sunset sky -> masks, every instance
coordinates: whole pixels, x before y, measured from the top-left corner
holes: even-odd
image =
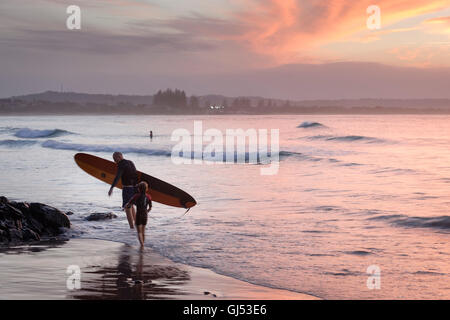
[[[33,0],[1,0],[0,5],[0,86],[0,97],[59,88],[60,84],[73,91],[120,93],[150,93],[160,87],[170,86],[174,77],[185,79],[175,83],[183,85],[190,76],[209,76],[269,69],[289,64],[326,64],[338,62],[371,62],[401,67],[448,71],[450,67],[450,0],[333,0],[329,1],[317,0],[161,0],[157,1],[131,0]],[[67,30],[66,25],[66,8],[73,3],[81,7],[81,30]],[[378,5],[381,10],[381,30],[368,30],[366,23],[368,16],[366,10],[369,5]],[[217,92],[204,92],[199,88],[193,93],[232,93],[223,88],[208,87]]]

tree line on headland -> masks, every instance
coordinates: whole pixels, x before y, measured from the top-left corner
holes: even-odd
[[[159,90],[156,94],[147,96],[127,95],[90,94],[68,92],[58,92],[52,91],[15,97],[0,99],[0,114],[168,114],[288,114],[368,114],[413,113],[450,113],[450,99],[358,99],[312,100],[296,101],[255,97],[227,97],[220,95],[188,96],[184,90],[174,89]]]

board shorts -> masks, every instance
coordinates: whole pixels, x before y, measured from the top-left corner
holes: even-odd
[[[148,213],[146,211],[140,212],[142,211],[138,211],[136,214],[136,218],[135,223],[136,226],[140,225],[144,225],[144,227],[147,223],[148,217]]]
[[[132,199],[136,192],[136,189],[137,188],[129,186],[131,187],[123,187],[122,191],[122,195],[123,201],[122,207],[126,207],[124,206]]]

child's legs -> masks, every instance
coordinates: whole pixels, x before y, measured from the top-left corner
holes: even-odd
[[[142,241],[141,230],[140,225],[136,225],[137,237],[142,247],[143,243]]]
[[[137,226],[138,239],[142,247],[143,245],[144,247],[145,239],[145,225],[137,225],[136,228]]]

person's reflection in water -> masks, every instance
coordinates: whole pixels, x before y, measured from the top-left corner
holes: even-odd
[[[133,273],[130,251],[133,249],[129,248],[126,250],[121,250],[117,267],[118,275],[116,282],[117,286],[117,299],[137,299],[141,300],[146,298],[142,295],[142,291],[140,296],[135,296]],[[141,263],[140,269],[142,274],[142,259],[138,259]]]
[[[144,249],[143,251],[140,247],[139,252],[138,261],[136,265],[136,270],[134,282],[135,282],[135,287],[138,295],[144,299],[145,299],[145,292],[144,287],[146,283],[146,282],[143,271],[144,269]]]
[[[151,255],[142,250],[126,245],[124,245],[118,252],[118,262],[116,266],[101,267],[95,266],[87,267],[83,268],[85,274],[90,276],[84,276],[81,290],[71,293],[73,298],[86,300],[99,299],[137,300],[148,299],[167,299],[177,295],[183,295],[182,286],[190,280],[189,272],[175,265],[164,263],[161,264],[154,261]]]

